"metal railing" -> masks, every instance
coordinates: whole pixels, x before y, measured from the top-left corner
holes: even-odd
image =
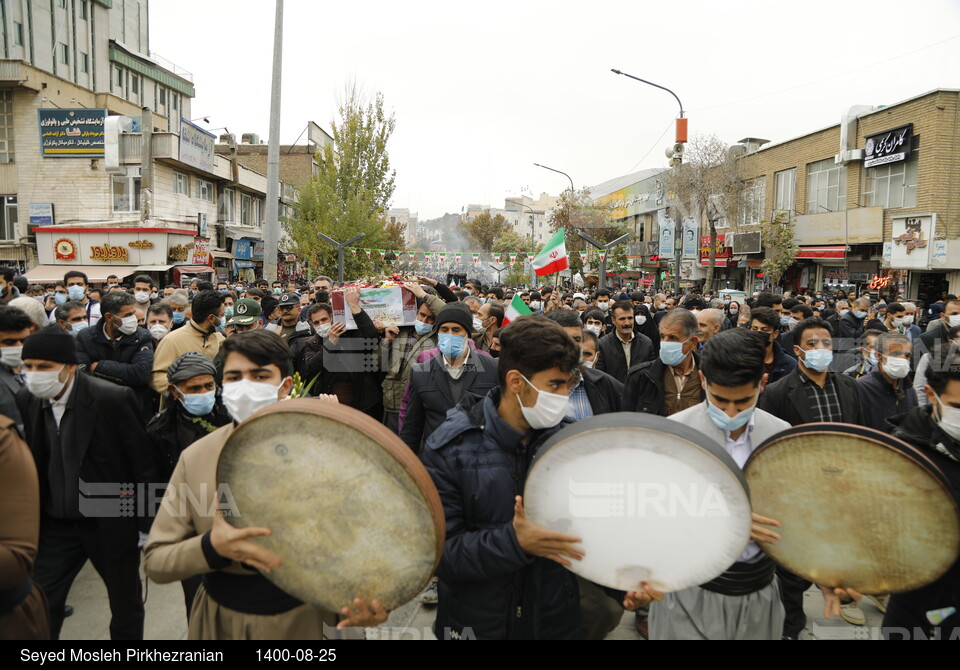
[[[154,61],[157,65],[182,78],[192,82],[193,80],[193,74],[161,56],[155,52],[151,51],[149,54],[150,59]]]

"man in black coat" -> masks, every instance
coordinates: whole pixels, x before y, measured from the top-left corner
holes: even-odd
[[[621,411],[620,407],[623,385],[609,374],[592,368],[582,363],[580,367],[581,379],[571,393],[571,415],[577,420],[596,415]],[[583,326],[575,311],[558,309],[550,312],[545,316],[560,325],[581,349],[583,341]]]
[[[938,325],[929,328],[915,341],[912,359],[915,366],[919,361],[923,353],[933,353],[937,345],[941,345],[949,340],[949,332],[951,328],[960,324],[960,300],[950,300],[945,304]]]
[[[150,385],[154,356],[154,347],[152,335],[146,329],[138,327],[136,314],[137,304],[133,296],[123,291],[114,291],[106,294],[100,304],[102,317],[96,324],[81,331],[77,336],[76,350],[80,369],[91,375],[110,382],[131,388],[136,395],[145,421],[155,413],[159,398]]]
[[[828,323],[816,317],[801,321],[794,330],[794,349],[798,359],[798,368],[776,383],[766,385],[757,406],[794,426],[807,423],[834,422],[863,425],[863,417],[857,380],[829,370],[833,357],[832,335]],[[803,595],[811,583],[784,569],[778,568],[781,584],[781,595],[785,609],[784,636],[795,640],[806,624],[806,618],[803,609]]]
[[[628,370],[634,366],[653,359],[654,353],[654,345],[648,336],[635,332],[635,319],[633,306],[629,299],[615,303],[612,311],[615,330],[600,339],[596,369],[610,375],[622,384],[626,379]]]
[[[75,340],[55,324],[27,338],[22,353],[27,386],[18,396],[27,441],[36,460],[41,492],[41,520],[39,546],[34,578],[47,595],[50,609],[52,638],[58,638],[63,619],[65,602],[73,580],[90,558],[107,587],[112,616],[110,628],[111,639],[142,639],[144,614],[139,573],[138,530],[144,542],[151,523],[143,500],[126,486],[155,482],[155,470],[148,452],[149,443],[134,393],[129,389],[78,372]]]
[[[17,395],[23,387],[22,366],[22,347],[25,340],[34,330],[35,325],[31,318],[22,310],[4,305],[0,307],[0,414],[7,416],[13,420],[19,433],[23,436],[23,423],[16,400]]]
[[[469,309],[461,303],[451,303],[444,306],[437,315],[435,325],[440,354],[414,366],[410,373],[409,392],[405,407],[401,412],[402,422],[399,435],[413,451],[419,453],[421,444],[445,421],[448,411],[457,405],[468,392],[481,396],[497,386],[497,360],[470,347],[467,341],[472,331],[473,318]]]
[[[698,336],[699,325],[693,314],[686,309],[677,308],[667,313],[659,325],[661,336],[659,358],[631,367],[625,383],[621,406],[623,411],[632,411],[667,416],[702,402],[705,397],[699,375]]]

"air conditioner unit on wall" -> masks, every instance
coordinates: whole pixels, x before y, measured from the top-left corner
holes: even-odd
[[[733,236],[732,251],[733,255],[758,254],[762,252],[761,237],[761,232],[749,232],[747,233],[738,233]]]

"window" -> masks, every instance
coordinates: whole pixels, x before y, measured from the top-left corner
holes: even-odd
[[[760,177],[746,182],[743,193],[743,201],[740,214],[740,223],[743,225],[758,224],[763,218],[765,199],[765,177]]]
[[[253,200],[251,196],[245,194],[241,194],[241,219],[240,223],[247,226],[252,225],[253,215]]]
[[[795,208],[796,176],[796,168],[782,171],[775,173],[775,189],[774,214],[783,212],[789,217],[793,215]]]
[[[174,172],[174,190],[176,194],[189,196],[189,177],[185,174],[177,172]]]
[[[130,85],[131,93],[135,95],[139,94],[139,76],[132,76],[130,79]]]
[[[178,107],[178,101],[179,95],[173,94],[171,94],[171,102],[173,110],[177,111]]]
[[[13,94],[11,89],[0,90],[0,163],[11,163],[15,162],[14,120],[13,113]]]
[[[66,0],[58,0],[58,2],[57,3],[59,8],[66,8]]]
[[[254,199],[254,225],[259,227],[262,226],[264,218],[264,201],[260,199]]]
[[[159,93],[159,105],[161,106],[165,106],[166,104],[166,91],[164,88],[160,88]]]
[[[114,176],[112,179],[113,211],[116,213],[135,212],[140,210],[140,199],[141,181],[140,177],[124,177]]]
[[[63,43],[58,43],[57,52],[59,57],[59,61],[61,64],[68,65],[69,63],[69,53],[68,46]]]
[[[3,219],[0,223],[0,232],[4,241],[18,241],[17,229],[18,219],[17,196],[3,196],[3,200],[4,206],[2,214]]]
[[[20,46],[24,45],[24,35],[23,24],[19,22],[14,22],[14,41],[15,45]]]
[[[219,221],[230,223],[235,223],[235,191],[232,189],[225,189],[220,197],[219,210]]]
[[[116,70],[116,84],[121,90],[124,86],[124,72],[119,66]]]
[[[807,165],[806,198],[806,215],[814,214],[846,210],[846,190],[847,184],[846,175],[847,171],[845,167],[835,164],[834,159],[829,158]]]
[[[916,207],[916,192],[918,172],[919,136],[914,136],[912,152],[906,161],[879,166],[866,169],[865,184],[865,200],[866,206],[880,206],[886,208]]]
[[[80,68],[81,72],[88,73],[89,71],[89,55],[80,51],[79,56]]]
[[[195,179],[196,185],[196,198],[210,203],[214,202],[214,198],[213,183],[200,179]]]
[[[88,0],[82,0],[79,4],[79,18],[82,20],[88,20]]]

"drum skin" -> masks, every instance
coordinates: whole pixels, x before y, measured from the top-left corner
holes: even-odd
[[[922,451],[878,430],[844,424],[826,423],[797,426],[770,438],[753,453],[744,470],[750,485],[755,512],[783,524],[776,530],[783,538],[773,545],[760,545],[782,567],[812,582],[829,587],[851,588],[862,593],[883,594],[911,591],[936,580],[955,562],[960,552],[960,516],[943,474]]]
[[[585,556],[582,561],[572,560],[571,571],[597,584],[626,591],[639,591],[644,580],[660,591],[675,591],[708,582],[721,574],[741,557],[751,532],[750,498],[747,486],[737,465],[721,446],[685,425],[659,416],[636,413],[615,413],[588,418],[566,428],[551,437],[538,452],[530,468],[524,490],[524,504],[528,519],[539,526],[580,538]]]
[[[316,399],[293,399],[271,405],[245,420],[228,439],[218,462],[218,481],[229,486],[238,515],[226,519],[235,527],[267,527],[273,534],[252,540],[280,556],[283,565],[264,575],[289,595],[329,611],[338,611],[358,597],[368,603],[377,598],[386,609],[393,609],[412,599],[424,588],[435,571],[443,549],[445,525],[441,501],[428,473],[410,449],[392,431],[365,414],[345,406]]]

